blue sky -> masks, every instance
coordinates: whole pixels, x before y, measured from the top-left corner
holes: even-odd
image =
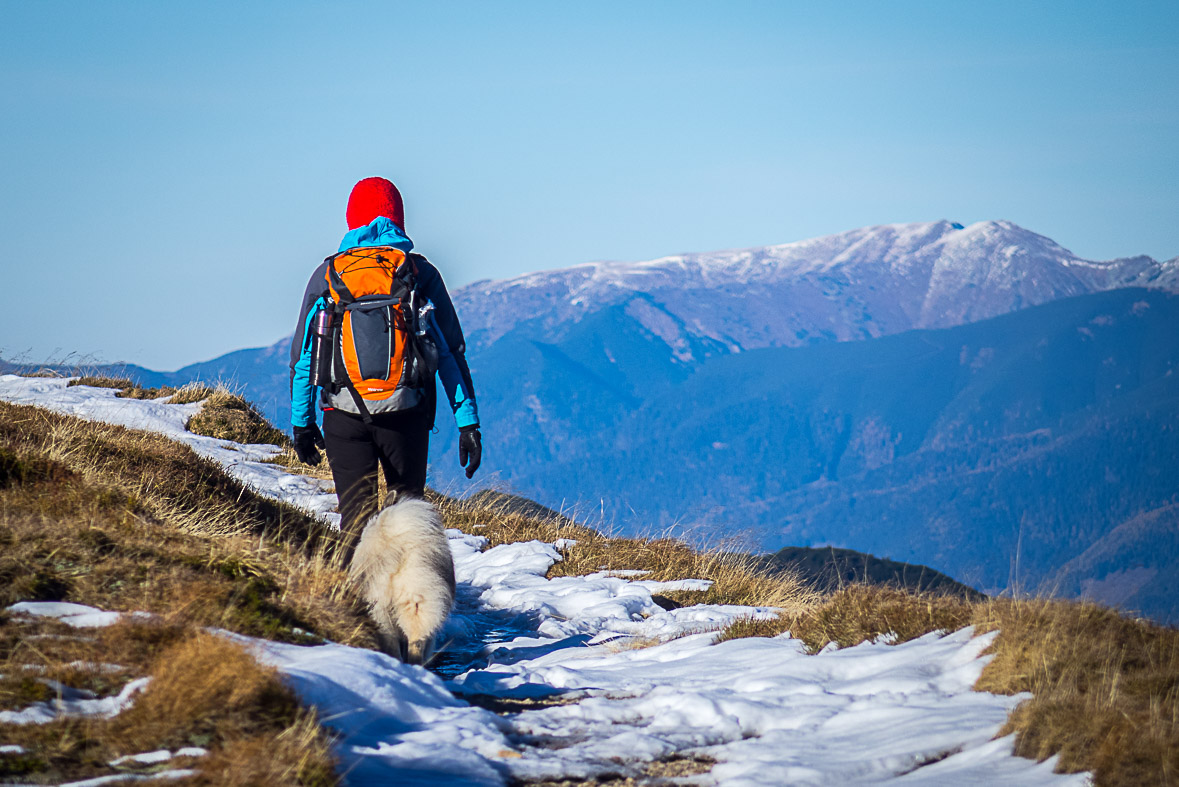
[[[407,200],[407,230],[452,286],[598,259],[643,259],[671,253],[781,243],[873,224],[902,221],[1010,219],[1088,257],[1179,256],[1179,3],[438,3],[6,3],[0,30],[0,245],[10,298],[0,314],[0,356],[41,361],[72,353],[169,369],[245,347],[269,344],[290,331],[306,277],[343,234],[346,195],[357,178],[378,174],[398,182]]]

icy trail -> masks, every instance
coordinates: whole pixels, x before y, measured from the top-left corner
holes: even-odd
[[[970,630],[893,645],[869,643],[810,656],[789,636],[714,642],[716,631],[737,617],[773,614],[766,608],[700,606],[664,611],[650,597],[660,584],[601,574],[547,579],[544,574],[561,555],[555,545],[534,541],[487,548],[484,538],[449,531],[459,585],[458,605],[447,630],[450,680],[373,652],[333,644],[305,647],[241,638],[284,674],[304,701],[318,706],[323,720],[342,735],[337,748],[350,784],[506,784],[508,780],[642,774],[646,764],[675,757],[716,760],[711,770],[682,780],[700,785],[863,784],[975,784],[1082,785],[1088,775],[1053,775],[1054,760],[1037,763],[1012,756],[1012,737],[992,740],[1010,710],[1023,699],[970,691],[988,659],[982,655],[994,634],[972,638]],[[226,466],[234,476],[263,493],[326,515],[335,501],[319,481],[288,474],[260,461],[276,453],[274,447],[241,445],[192,435],[182,425],[198,406],[114,398],[113,390],[66,386],[63,380],[2,376],[0,398],[121,425],[163,432]],[[68,615],[76,625],[105,625],[115,618],[73,605],[25,607],[24,614]],[[559,702],[501,715],[465,701],[559,696]],[[631,638],[669,640],[654,647],[627,649]]]

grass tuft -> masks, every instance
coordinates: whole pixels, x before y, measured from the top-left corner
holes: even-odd
[[[116,396],[120,398],[143,399],[155,399],[173,395],[177,389],[167,386],[156,388],[144,388],[128,378],[103,376],[83,376],[72,380],[67,383],[67,387],[76,386],[82,386],[119,389]]]
[[[176,392],[175,388],[168,386],[145,388],[136,386],[129,389],[124,389],[115,395],[119,398],[144,399],[157,399],[171,396]]]
[[[292,692],[279,681],[274,670],[259,665],[244,648],[222,636],[196,630],[162,651],[150,668],[151,682],[131,708],[116,717],[112,732],[130,750],[150,750],[146,747],[164,745],[174,749],[192,744],[194,739],[207,740],[218,745],[267,730],[281,730],[298,715],[298,704]]]
[[[204,400],[213,394],[214,388],[199,382],[190,382],[177,389],[170,399],[168,403],[177,404],[186,404],[193,403]]]
[[[67,383],[67,387],[78,386],[82,386],[104,388],[110,388],[122,390],[137,387],[136,383],[128,378],[104,376],[91,376],[87,375],[71,380]]]
[[[205,397],[202,409],[188,420],[185,428],[196,434],[247,444],[270,444],[282,447],[289,446],[290,440],[286,435],[267,422],[254,406],[242,397],[223,387],[219,387]]]
[[[300,712],[286,727],[276,734],[247,735],[229,742],[201,763],[201,774],[181,784],[217,787],[247,787],[296,784],[308,787],[330,787],[339,783],[331,750],[332,739],[320,726],[314,710]]]

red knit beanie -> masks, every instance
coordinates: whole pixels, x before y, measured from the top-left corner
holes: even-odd
[[[368,224],[381,215],[390,218],[404,231],[404,213],[402,197],[396,187],[389,180],[379,177],[369,177],[358,182],[352,190],[347,205],[346,218],[349,231]]]

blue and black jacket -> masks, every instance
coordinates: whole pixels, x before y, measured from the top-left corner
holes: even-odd
[[[358,247],[389,246],[405,251],[417,267],[417,291],[432,303],[429,329],[439,352],[438,372],[458,427],[478,426],[479,422],[473,384],[465,355],[465,339],[451,300],[442,278],[435,267],[423,256],[410,253],[413,243],[398,225],[388,218],[378,217],[371,223],[346,233],[340,245],[340,251]],[[305,290],[290,352],[292,425],[303,427],[314,424],[318,388],[311,384],[311,338],[315,315],[327,305],[329,296],[326,274],[327,263],[323,262],[312,274]],[[432,428],[436,402],[435,388],[431,384],[424,393],[429,424]]]

